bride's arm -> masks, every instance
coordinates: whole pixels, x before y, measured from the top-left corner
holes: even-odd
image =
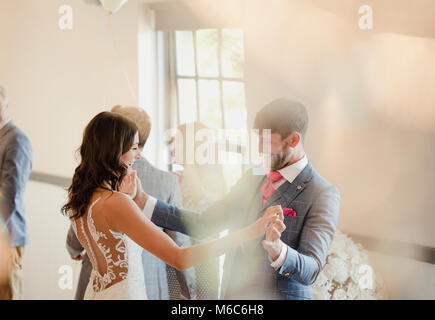
[[[281,211],[281,207],[277,206],[268,208],[265,215],[250,226],[232,233],[225,237],[217,240],[206,243],[185,248],[179,248],[172,239],[149,220],[145,218],[133,201],[123,194],[115,193],[106,200],[108,209],[105,212],[107,222],[112,230],[122,232],[126,234],[134,241],[145,249],[165,262],[179,270],[183,270],[195,265],[202,263],[214,257],[219,256],[224,253],[229,249],[238,246],[247,241],[252,240],[264,234],[267,223],[272,223],[283,216],[277,216]]]

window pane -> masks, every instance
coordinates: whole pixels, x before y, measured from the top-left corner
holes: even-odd
[[[176,50],[177,70],[177,74],[183,76],[195,76],[194,54],[193,39],[193,33],[190,31],[175,31],[176,43]]]
[[[243,77],[244,60],[243,31],[240,29],[222,29],[222,74],[224,77],[239,78]]]
[[[220,99],[219,82],[215,80],[198,80],[199,98],[199,105],[200,121],[211,128],[215,129],[222,128],[222,119]]]
[[[247,115],[245,101],[245,87],[243,82],[224,81],[223,84],[224,108],[225,120],[225,124],[226,128],[246,130],[247,124]]]
[[[196,121],[197,118],[196,113],[197,108],[196,103],[196,85],[195,80],[191,79],[178,79],[178,98],[180,118],[180,124]]]
[[[196,31],[197,59],[198,72],[199,76],[207,76],[216,77],[219,75],[218,68],[218,38],[219,34],[217,29],[205,29]]]

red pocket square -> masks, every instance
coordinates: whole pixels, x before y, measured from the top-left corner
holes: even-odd
[[[283,212],[284,216],[289,216],[296,217],[297,215],[296,211],[292,210],[294,209],[288,208],[283,208]]]

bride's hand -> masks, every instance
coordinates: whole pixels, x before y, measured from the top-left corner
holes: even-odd
[[[138,176],[136,174],[136,179],[137,191],[136,196],[139,195],[144,192],[143,190],[142,183]]]
[[[121,183],[119,190],[121,192],[131,196],[134,196],[135,194],[137,184],[137,180],[136,171],[132,171],[130,174],[125,176]]]
[[[145,206],[148,196],[143,190],[142,184],[138,176],[136,174],[136,180],[137,190],[135,198],[133,200],[138,206],[141,210],[143,210]]]
[[[249,237],[257,238],[263,235],[268,227],[272,224],[277,222],[278,220],[282,221],[284,217],[283,215],[283,211],[280,205],[272,206],[266,209],[265,214],[255,222],[255,223],[248,227],[248,231]]]

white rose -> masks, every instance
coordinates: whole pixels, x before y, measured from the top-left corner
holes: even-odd
[[[359,283],[360,276],[359,272],[360,268],[360,265],[352,265],[352,267],[350,271],[350,277],[353,282],[358,283]]]
[[[327,263],[324,267],[323,272],[326,277],[331,280],[334,279],[337,271],[334,269],[332,267],[330,263]]]
[[[354,243],[352,242],[346,249],[347,254],[348,254],[351,259],[355,257],[358,257],[359,260],[360,256],[360,251]]]
[[[351,300],[355,300],[360,294],[361,289],[360,291],[359,285],[353,282],[350,282],[347,289],[347,299]]]
[[[345,260],[349,259],[349,257],[345,249],[344,248],[340,250],[338,250],[335,252],[335,256],[343,260]]]
[[[361,290],[361,292],[357,299],[360,300],[375,300],[375,298],[370,290]]]
[[[340,288],[339,288],[335,290],[332,297],[332,300],[346,300],[346,291]]]
[[[333,240],[331,244],[330,251],[331,254],[336,254],[339,252],[344,252],[346,244],[345,243],[345,239],[344,237],[340,235],[336,235]]]
[[[348,277],[349,279],[350,268],[347,264],[346,262],[339,258],[332,258],[329,264],[331,269],[335,271],[335,275],[333,279],[334,280],[341,284],[342,284],[347,281]]]
[[[358,253],[358,254],[353,255],[350,260],[350,263],[353,265],[357,265],[361,264],[361,260],[359,252]]]

